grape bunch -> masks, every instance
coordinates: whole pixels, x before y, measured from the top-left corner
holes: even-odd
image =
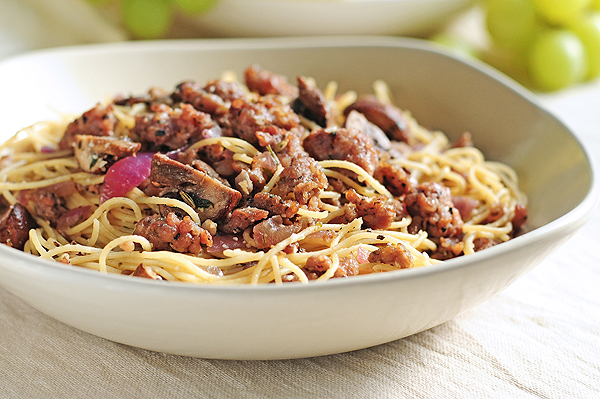
[[[134,38],[141,39],[154,39],[164,37],[168,32],[171,26],[175,13],[180,12],[187,15],[196,15],[210,10],[219,0],[88,0],[99,6],[105,5],[105,3],[114,3],[119,12],[121,21],[123,25]]]
[[[520,70],[537,89],[548,91],[558,90],[580,82],[594,79],[600,75],[600,0],[483,0],[483,7],[485,14],[485,26],[492,42],[492,48],[488,55],[493,66],[501,57],[511,68],[508,73]]]

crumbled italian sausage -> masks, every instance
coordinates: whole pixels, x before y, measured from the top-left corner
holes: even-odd
[[[68,125],[63,137],[59,143],[59,148],[64,149],[72,148],[76,142],[75,137],[80,134],[82,135],[105,136],[110,136],[114,135],[114,130],[117,120],[114,114],[114,105],[112,104],[105,106],[98,104],[97,106],[85,112],[78,118]]]
[[[345,160],[356,164],[372,175],[376,168],[378,163],[378,155],[374,147],[372,139],[364,133],[353,129],[338,128],[334,129],[318,129],[314,130],[304,139],[303,144],[305,150],[313,157],[318,160]]]

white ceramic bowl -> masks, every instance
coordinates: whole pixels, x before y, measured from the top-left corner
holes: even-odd
[[[5,246],[0,246],[0,285],[39,310],[67,324],[113,341],[157,351],[210,358],[271,359],[324,355],[363,348],[395,340],[438,325],[492,297],[547,256],[587,221],[599,197],[588,155],[570,131],[537,103],[533,95],[484,65],[462,61],[445,54],[423,42],[396,38],[357,38],[267,39],[130,43],[50,50],[19,57],[0,63],[2,139],[8,138],[16,129],[36,121],[54,116],[50,107],[62,112],[82,112],[107,96],[119,93],[141,93],[156,85],[170,89],[185,79],[205,80],[219,76],[223,70],[232,69],[239,73],[253,62],[293,78],[298,74],[313,76],[321,84],[335,79],[341,88],[367,92],[375,78],[387,80],[400,107],[411,110],[422,124],[445,131],[453,139],[464,131],[471,131],[475,143],[491,159],[505,162],[516,168],[529,201],[529,232],[510,241],[472,255],[423,268],[329,281],[323,284],[220,287],[165,283],[107,275],[36,258]]]
[[[422,35],[430,33],[447,21],[458,12],[473,4],[475,0],[220,0],[214,8],[208,12],[195,17],[188,18],[195,26],[213,35],[236,37],[330,35],[389,35],[393,34],[404,35]]]

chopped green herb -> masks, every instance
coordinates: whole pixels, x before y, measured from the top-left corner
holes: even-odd
[[[92,154],[92,159],[90,165],[90,169],[94,167],[95,166],[99,159],[98,155],[96,154]]]
[[[215,205],[209,200],[202,198],[200,198],[193,193],[188,193],[184,191],[180,191],[179,193],[183,201],[193,208],[198,208],[202,209],[212,207]]]
[[[197,208],[205,208],[214,207],[214,204],[210,201],[206,199],[200,198],[196,198],[196,201],[195,201]]]

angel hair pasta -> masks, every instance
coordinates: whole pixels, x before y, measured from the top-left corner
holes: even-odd
[[[450,258],[467,255],[510,239],[522,228],[526,218],[526,199],[519,190],[516,173],[506,165],[488,161],[472,144],[468,132],[453,144],[441,131],[431,131],[419,125],[409,113],[394,106],[385,82],[375,81],[373,94],[360,96],[353,92],[338,93],[334,81],[321,90],[312,79],[300,76],[295,84],[289,83],[285,77],[253,65],[245,70],[243,83],[229,75],[201,84],[190,80],[179,84],[171,93],[154,87],[142,96],[116,96],[74,118],[36,124],[21,131],[1,146],[0,188],[3,216],[0,223],[0,242],[40,257],[97,271],[162,280],[218,284],[249,284],[320,281],[328,279],[426,266]]]

